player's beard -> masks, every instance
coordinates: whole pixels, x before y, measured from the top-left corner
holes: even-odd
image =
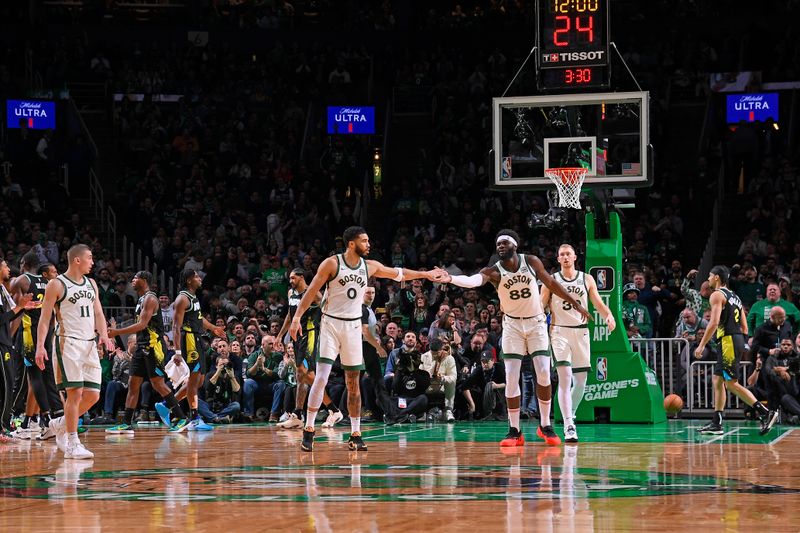
[[[511,258],[515,256],[516,251],[515,249],[507,248],[506,248],[505,252],[502,252],[498,251],[498,257],[502,260],[506,260]]]
[[[367,248],[362,246],[356,245],[355,247],[355,251],[359,257],[366,257],[369,253],[369,252]]]

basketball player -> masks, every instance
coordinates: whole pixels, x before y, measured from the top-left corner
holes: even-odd
[[[695,358],[700,359],[707,344],[714,334],[719,345],[718,357],[712,381],[715,412],[710,423],[702,427],[699,432],[710,434],[723,434],[722,419],[727,396],[726,389],[738,397],[748,405],[754,408],[761,422],[760,435],[766,435],[778,419],[778,410],[769,410],[746,388],[739,383],[737,378],[740,357],[748,330],[746,318],[740,298],[727,287],[729,276],[729,268],[719,265],[711,268],[708,279],[709,286],[713,291],[709,299],[711,306],[711,318],[704,334],[695,351]]]
[[[129,382],[125,405],[125,415],[122,423],[107,429],[106,432],[116,434],[131,434],[133,414],[138,401],[140,387],[145,378],[149,379],[154,389],[165,401],[168,408],[165,413],[158,413],[171,432],[180,432],[185,428],[188,422],[172,391],[165,383],[166,373],[165,369],[167,348],[164,339],[163,322],[158,297],[150,288],[152,281],[152,273],[145,271],[139,271],[133,276],[132,285],[139,297],[135,311],[137,322],[127,327],[119,329],[113,328],[109,329],[109,335],[113,337],[136,333],[137,347],[132,359]],[[177,422],[173,426],[170,417],[171,413],[177,416]]]
[[[186,396],[190,409],[188,431],[211,430],[214,428],[203,421],[198,412],[198,390],[202,386],[207,368],[207,356],[208,344],[203,336],[204,330],[210,331],[217,337],[226,338],[224,327],[213,325],[203,316],[198,298],[196,294],[202,283],[202,279],[194,269],[184,269],[180,275],[181,284],[186,288],[178,294],[173,306],[174,312],[172,319],[172,335],[175,340],[175,356],[180,357],[184,355],[190,371],[187,386],[181,389],[176,396],[176,400],[180,402]],[[160,414],[168,407],[160,402],[156,406]],[[163,304],[160,309],[164,309]]]
[[[564,441],[570,443],[579,442],[574,420],[574,415],[583,397],[588,373],[591,369],[590,354],[590,336],[588,326],[583,316],[572,308],[571,304],[559,296],[551,293],[550,288],[542,287],[542,305],[546,309],[549,304],[551,320],[550,338],[558,377],[558,393],[559,405],[564,422]],[[574,248],[568,244],[563,244],[559,247],[557,259],[562,268],[553,277],[572,295],[579,301],[582,307],[587,308],[587,300],[590,299],[600,315],[604,316],[610,333],[616,326],[614,316],[600,297],[596,282],[592,276],[575,268],[576,254]]]
[[[63,416],[51,420],[50,427],[56,432],[56,444],[64,453],[65,458],[90,459],[95,455],[86,449],[79,440],[77,434],[79,417],[98,401],[101,384],[101,369],[95,337],[99,336],[99,344],[109,352],[114,349],[114,343],[109,337],[95,281],[87,277],[93,266],[92,250],[85,244],[76,244],[67,251],[68,267],[66,272],[47,283],[37,331],[36,348],[36,364],[43,372],[48,355],[44,345],[48,335],[52,314],[56,314],[55,348],[58,367],[58,387],[67,390]]]
[[[323,392],[337,355],[341,357],[348,394],[348,409],[351,422],[351,433],[348,444],[349,450],[360,451],[368,449],[361,437],[360,424],[361,399],[360,392],[360,370],[364,369],[361,320],[364,295],[370,275],[399,281],[423,278],[438,281],[445,275],[441,269],[423,272],[400,268],[387,267],[377,261],[364,259],[371,248],[365,228],[353,226],[346,229],[343,236],[346,251],[324,260],[298,305],[291,322],[289,331],[292,339],[298,339],[302,329],[301,319],[314,301],[323,285],[328,285],[325,300],[321,303],[320,341],[316,375],[309,394],[306,422],[301,449],[310,452],[313,447],[315,417],[323,398]]]
[[[41,310],[37,308],[25,313],[21,318],[21,323],[17,332],[15,345],[21,353],[28,377],[29,392],[25,418],[22,425],[23,429],[28,427],[29,415],[39,409],[39,426],[37,431],[30,427],[28,438],[35,437],[42,440],[56,436],[49,427],[51,412],[62,411],[62,402],[55,385],[55,381],[51,360],[46,360],[44,370],[40,370],[35,363],[36,338]],[[44,298],[47,282],[38,272],[40,266],[38,253],[31,251],[23,256],[21,263],[22,274],[11,283],[11,294],[17,302],[22,296],[29,293],[33,295],[33,300],[39,307]],[[53,329],[51,324],[45,342],[47,349],[52,346]]]
[[[316,358],[319,347],[319,336],[320,314],[319,305],[322,298],[321,294],[317,293],[309,307],[300,319],[301,328],[299,337],[294,343],[297,373],[297,381],[296,408],[284,422],[278,423],[277,427],[285,429],[300,429],[304,427],[303,410],[309,389],[315,380]],[[298,306],[308,288],[305,278],[305,270],[299,267],[292,270],[289,277],[290,289],[288,293],[288,301],[289,309],[277,338],[281,340],[289,329],[291,321],[296,314]],[[328,416],[322,427],[332,427],[343,418],[342,413],[328,395],[326,391],[323,391],[323,404],[328,411]]]
[[[524,437],[519,428],[520,410],[520,394],[519,381],[522,358],[531,354],[536,374],[540,421],[536,434],[549,445],[558,445],[561,441],[554,431],[550,421],[550,411],[552,395],[546,319],[540,298],[537,278],[553,293],[571,305],[582,318],[589,321],[590,316],[584,307],[546,271],[540,259],[534,255],[516,253],[520,239],[517,233],[509,229],[502,229],[496,236],[496,248],[500,261],[471,276],[447,276],[445,281],[464,288],[476,288],[488,282],[492,283],[497,290],[504,316],[503,321],[502,349],[506,372],[506,395],[509,423],[509,434],[499,443],[503,447],[524,446]]]

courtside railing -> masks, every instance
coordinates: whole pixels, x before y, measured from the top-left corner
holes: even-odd
[[[693,353],[696,344],[682,338],[643,338],[641,339],[630,339],[632,349],[641,355],[647,364],[656,374],[663,393],[679,395],[684,401],[686,412],[700,414],[714,412],[712,379],[715,361],[711,360],[696,360]],[[752,362],[742,360],[739,371],[739,382],[745,385],[752,370]],[[732,394],[728,394],[725,411],[739,411],[744,407],[743,403]]]

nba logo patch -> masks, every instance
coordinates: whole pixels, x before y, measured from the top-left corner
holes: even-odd
[[[607,358],[603,357],[599,357],[596,361],[596,381],[607,381],[607,370],[608,372],[607,363]]]
[[[501,171],[501,179],[508,179],[512,178],[512,161],[511,157],[504,157],[502,162]]]

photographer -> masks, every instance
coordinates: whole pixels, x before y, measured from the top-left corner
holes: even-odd
[[[462,393],[468,404],[468,416],[470,420],[476,417],[488,420],[504,420],[506,411],[505,396],[504,392],[506,384],[505,368],[503,364],[495,362],[492,352],[487,349],[480,356],[481,365],[473,369],[465,383]],[[473,399],[473,394],[481,395],[480,411],[476,414],[476,405]]]
[[[236,377],[234,368],[230,361],[228,352],[229,346],[225,340],[220,340],[217,344],[218,356],[216,360],[216,369],[206,375],[205,391],[206,400],[198,399],[198,411],[205,421],[216,423],[231,423],[238,415],[240,411],[240,404],[233,400],[239,392],[241,387]]]
[[[767,385],[767,399],[770,405],[780,405],[784,396],[789,395],[795,390],[796,381],[790,371],[790,367],[796,368],[798,355],[794,348],[792,339],[783,339],[780,344],[779,351],[774,355],[767,357],[762,368]]]
[[[422,356],[416,348],[416,335],[408,331],[404,340],[404,345],[400,350],[396,350],[396,359],[394,371],[392,405],[400,410],[393,418],[387,417],[387,422],[391,424],[403,423],[409,420],[413,421],[426,412],[428,402],[425,393],[431,382],[431,375],[426,371],[421,369]],[[413,347],[409,349],[407,345],[411,344],[413,340]]]
[[[792,349],[788,357],[786,375],[790,376],[786,383],[786,393],[781,398],[781,405],[784,409],[787,415],[787,423],[794,425],[800,425],[800,355],[796,350]],[[782,341],[781,346],[782,350],[786,341]]]
[[[417,337],[414,332],[408,331],[403,338],[403,343],[400,347],[395,349],[390,352],[387,361],[384,376],[385,385],[387,390],[391,390],[395,389],[393,385],[396,373],[396,367],[401,353],[411,353],[417,351]]]
[[[425,393],[429,399],[436,396],[444,398],[445,411],[444,416],[445,420],[450,423],[455,421],[453,410],[456,387],[457,372],[455,360],[451,354],[451,348],[449,344],[443,344],[439,339],[433,339],[430,343],[430,350],[421,356],[422,363],[421,368],[430,374],[431,382]]]

